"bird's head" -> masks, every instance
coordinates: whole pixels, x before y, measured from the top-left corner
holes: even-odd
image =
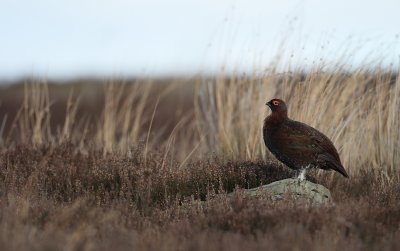
[[[272,111],[273,113],[277,112],[279,113],[283,113],[287,114],[287,107],[284,101],[280,99],[273,99],[266,103],[266,104]]]

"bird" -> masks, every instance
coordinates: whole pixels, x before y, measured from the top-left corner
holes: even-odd
[[[276,158],[290,168],[296,170],[297,176],[300,180],[304,180],[307,168],[317,168],[325,170],[334,170],[347,178],[349,177],[341,162],[338,152],[330,139],[318,130],[308,125],[298,121],[293,120],[288,117],[288,109],[286,103],[280,99],[273,99],[265,104],[271,109],[272,113],[265,118],[263,126],[263,137],[265,145]]]

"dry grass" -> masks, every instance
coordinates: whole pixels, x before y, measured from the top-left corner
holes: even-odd
[[[25,85],[4,87],[0,93],[0,246],[5,250],[297,250],[400,250],[400,179],[399,175],[400,153],[400,81],[397,73],[362,69],[349,73],[339,66],[335,73],[318,69],[306,73],[296,72],[281,74],[271,71],[262,76],[227,76],[174,80],[99,81],[97,85],[81,82],[69,85],[55,85],[42,81],[26,81]],[[261,131],[262,121],[268,113],[264,103],[273,96],[288,100],[290,116],[318,128],[333,140],[350,175],[350,179],[344,179],[336,174],[327,172],[313,172],[310,178],[329,187],[335,200],[335,206],[309,206],[291,201],[272,202],[269,198],[248,198],[241,193],[240,188],[250,188],[292,176],[292,172],[274,160],[267,152],[262,142]],[[234,198],[225,195],[235,189],[240,189]]]
[[[351,175],[359,172],[361,168],[372,168],[385,176],[389,176],[398,169],[400,162],[400,112],[400,81],[397,74],[388,72],[360,70],[346,75],[344,69],[340,69],[336,72],[312,71],[308,74],[295,73],[281,74],[270,73],[260,78],[253,77],[245,78],[234,77],[217,79],[201,85],[198,95],[197,104],[198,119],[202,134],[207,136],[207,149],[213,149],[221,153],[240,159],[252,159],[265,155],[265,149],[260,132],[263,120],[267,113],[265,106],[266,101],[275,97],[282,98],[288,102],[290,117],[314,126],[331,138],[338,149],[345,167]]]

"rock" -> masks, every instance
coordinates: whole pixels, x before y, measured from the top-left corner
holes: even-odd
[[[259,196],[263,194],[268,194],[274,200],[280,200],[290,198],[305,200],[313,203],[320,204],[331,202],[331,195],[329,190],[325,187],[321,185],[317,184],[311,182],[306,180],[302,180],[294,178],[290,178],[274,182],[266,185],[251,189],[244,190],[245,193],[251,196]]]

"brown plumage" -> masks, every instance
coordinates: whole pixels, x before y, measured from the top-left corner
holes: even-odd
[[[337,151],[332,142],[323,134],[317,130],[303,123],[289,119],[287,115],[287,107],[284,101],[277,99],[273,99],[266,104],[273,112],[264,120],[263,133],[264,141],[268,149],[273,153],[276,158],[292,169],[305,171],[305,169],[310,167],[315,168],[320,168],[326,170],[334,170],[346,177],[349,177],[342,165]],[[302,172],[300,179],[304,179],[304,172]]]

